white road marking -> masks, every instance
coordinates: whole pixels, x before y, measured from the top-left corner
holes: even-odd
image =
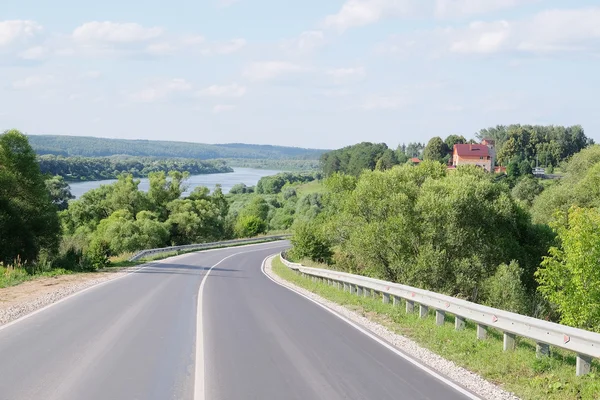
[[[202,300],[204,288],[208,277],[213,269],[225,261],[235,256],[248,253],[273,249],[282,247],[280,246],[268,247],[254,250],[244,251],[229,255],[210,267],[204,276],[200,285],[197,298],[197,310],[196,333],[195,375],[194,394],[194,400],[204,400],[205,398],[204,346],[203,329],[203,317]]]
[[[275,280],[265,272],[265,265],[268,259],[276,256],[277,254],[268,257],[264,260],[261,269],[265,276],[275,283],[301,296],[317,305],[337,317],[365,335],[372,339],[420,369],[441,381],[472,400],[482,400],[482,398],[474,394],[445,377],[423,364],[418,360],[402,352],[392,345],[378,337],[368,330],[352,321],[334,310],[296,290],[294,288],[281,283]]]

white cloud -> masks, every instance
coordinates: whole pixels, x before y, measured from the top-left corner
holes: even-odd
[[[213,85],[204,89],[200,90],[198,93],[199,96],[220,97],[238,98],[242,97],[246,94],[247,88],[236,83],[234,83],[227,85]]]
[[[177,51],[177,47],[172,44],[168,42],[158,42],[150,44],[146,47],[146,52],[152,55],[158,55],[156,56],[165,55],[169,55],[174,53]]]
[[[19,58],[27,60],[40,60],[46,57],[48,53],[47,49],[41,46],[36,46],[28,49],[19,53]]]
[[[327,16],[324,22],[325,27],[343,31],[349,28],[367,25],[378,21],[387,13],[393,9],[395,1],[391,0],[348,0],[342,7],[338,13]]]
[[[502,9],[515,7],[527,3],[535,2],[540,0],[436,0],[434,13],[437,18],[458,18],[472,15],[490,13]]]
[[[323,31],[317,30],[312,30],[303,32],[296,38],[284,41],[282,44],[282,47],[286,52],[294,54],[304,54],[309,53],[322,46],[325,44],[325,36]]]
[[[212,45],[209,51],[218,54],[224,55],[231,54],[240,50],[247,44],[246,40],[241,38],[237,38],[222,42],[216,43]]]
[[[12,84],[13,89],[24,90],[33,88],[47,85],[52,83],[56,80],[54,76],[50,75],[33,75],[20,80],[14,81]]]
[[[366,75],[365,69],[362,67],[355,68],[343,68],[333,69],[326,71],[326,74],[331,77],[334,83],[340,85],[347,84],[359,81],[364,79]]]
[[[237,107],[233,105],[219,104],[220,105],[215,105],[212,110],[213,113],[217,114],[225,112],[232,111]]]
[[[363,104],[362,108],[366,110],[391,110],[403,108],[411,104],[411,103],[405,96],[391,95],[372,95],[367,98]]]
[[[192,84],[183,79],[174,79],[164,82],[160,82],[149,86],[139,91],[128,94],[129,99],[134,102],[151,103],[165,100],[175,95],[180,95],[192,91]]]
[[[135,23],[118,23],[107,21],[101,22],[95,21],[86,23],[75,29],[72,35],[73,39],[78,42],[99,42],[122,43],[133,43],[157,38],[163,34],[163,29],[158,27],[147,28]]]
[[[514,27],[508,21],[499,21],[490,23],[478,22],[471,23],[467,29],[457,32],[457,38],[453,40],[450,46],[450,51],[456,53],[480,53],[484,54],[497,52],[506,48],[509,42]]]
[[[461,54],[486,55],[504,53],[550,54],[567,52],[600,53],[600,7],[568,10],[548,10],[520,20],[504,20],[487,22],[477,21],[462,27],[440,28],[427,32],[420,32],[392,37],[386,42],[375,47],[377,52],[408,56],[413,55],[418,56],[425,55],[437,57],[450,54]]]
[[[23,39],[27,39],[33,37],[43,29],[42,26],[33,21],[27,20],[10,20],[8,21],[0,21],[0,46],[6,46]]]
[[[243,73],[244,77],[254,81],[264,81],[281,77],[286,75],[295,74],[307,71],[307,68],[299,65],[284,61],[269,61],[265,62],[255,62],[248,66]]]

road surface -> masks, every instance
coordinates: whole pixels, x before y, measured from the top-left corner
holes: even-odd
[[[178,399],[196,400],[367,399],[466,399],[465,395],[416,367],[312,302],[269,280],[261,271],[262,260],[285,248],[288,243],[280,242],[196,253],[161,261],[124,277],[90,289],[14,324],[0,329],[0,400],[107,400],[155,400]],[[197,304],[202,306],[200,329],[197,333]],[[203,286],[199,303],[198,296],[202,280],[214,265]],[[194,391],[199,374],[203,390]],[[200,351],[196,347],[197,336],[201,341]],[[198,351],[202,358],[195,367]]]

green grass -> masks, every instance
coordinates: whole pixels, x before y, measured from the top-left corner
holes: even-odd
[[[322,182],[323,181],[313,181],[311,182],[306,183],[296,186],[296,190],[298,197],[300,197],[304,195],[316,193],[323,193],[325,190],[325,188]]]
[[[34,274],[30,274],[23,268],[18,268],[6,267],[0,266],[0,288],[4,288],[18,285],[26,281],[32,280],[41,277],[51,277],[70,274],[71,272],[61,268]]]
[[[592,365],[592,373],[582,377],[575,377],[575,354],[553,348],[551,356],[544,359],[537,359],[535,355],[535,343],[519,337],[516,350],[512,352],[503,352],[503,337],[501,332],[493,329],[488,329],[488,340],[476,340],[476,326],[468,322],[465,330],[459,331],[454,330],[454,317],[447,314],[445,326],[437,327],[431,310],[429,318],[424,319],[418,318],[418,313],[406,314],[403,302],[400,307],[382,303],[381,299],[359,297],[324,284],[314,282],[291,271],[276,257],[273,262],[273,271],[281,277],[330,300],[345,306],[386,326],[395,332],[413,340],[422,346],[451,361],[474,372],[516,394],[523,399],[550,400],[600,399],[600,366],[596,360]]]

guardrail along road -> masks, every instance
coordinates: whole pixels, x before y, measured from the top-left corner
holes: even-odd
[[[286,241],[194,253],[153,263],[136,272],[85,291],[16,323],[0,328],[0,399],[88,400],[243,399],[279,400],[284,399],[408,399],[434,399],[453,400],[473,398],[427,373],[309,300],[271,281],[260,271],[264,258],[287,248]],[[201,309],[200,320],[197,325],[198,303]]]

